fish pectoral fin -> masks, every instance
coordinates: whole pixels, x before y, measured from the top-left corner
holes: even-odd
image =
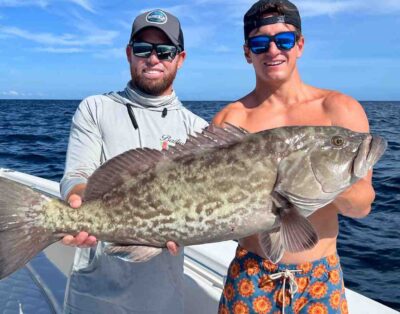
[[[281,224],[280,231],[280,239],[284,250],[294,253],[299,252],[313,248],[317,244],[318,240],[318,235],[314,228],[307,218],[301,215],[297,209],[293,206],[289,207],[280,209],[280,215],[279,215]]]
[[[129,262],[139,263],[148,261],[162,252],[161,248],[152,247],[144,246],[118,246],[118,244],[109,244],[105,249],[105,253],[109,255],[123,260]]]
[[[281,241],[280,236],[280,228],[277,228],[271,231],[266,231],[259,234],[259,243],[264,253],[271,262],[276,263],[282,258],[284,251]]]

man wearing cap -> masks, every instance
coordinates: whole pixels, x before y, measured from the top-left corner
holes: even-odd
[[[131,79],[123,91],[88,97],[81,102],[73,118],[67,154],[65,172],[60,184],[62,197],[74,208],[79,210],[86,186],[87,178],[105,161],[130,149],[139,148],[167,149],[171,145],[185,142],[188,134],[199,132],[208,125],[205,121],[185,108],[176,96],[172,85],[178,70],[183,64],[185,57],[183,34],[178,19],[167,12],[160,10],[153,10],[137,16],[133,24],[130,40],[126,50],[127,57],[130,67]],[[66,293],[64,313],[114,313],[150,314],[166,313],[183,314],[183,253],[176,250],[176,245],[170,241],[167,245],[171,253],[165,250],[157,256],[149,247],[136,247],[136,255],[155,255],[149,261],[141,263],[132,263],[123,256],[109,256],[103,252],[109,243],[97,242],[95,237],[81,231],[78,235],[66,235],[62,242],[67,245],[78,246]]]
[[[287,0],[260,0],[253,5],[244,16],[244,33],[245,37],[244,54],[248,63],[253,65],[256,77],[256,86],[248,95],[228,105],[214,117],[213,122],[218,125],[229,123],[254,132],[277,127],[296,125],[311,125],[340,126],[360,132],[369,132],[369,125],[365,112],[358,102],[352,98],[335,91],[316,88],[302,82],[297,66],[297,59],[301,57],[304,47],[304,38],[301,32],[301,21],[299,13],[295,5]],[[340,195],[330,204],[308,217],[319,237],[318,243],[310,250],[298,252],[283,252],[276,263],[271,262],[261,248],[257,234],[240,240],[236,255],[229,268],[226,282],[219,306],[219,313],[347,313],[347,303],[345,297],[342,273],[336,249],[338,230],[338,214],[358,218],[368,215],[375,195],[371,182],[371,173]]]

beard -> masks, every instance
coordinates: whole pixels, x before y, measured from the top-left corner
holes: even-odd
[[[144,77],[140,71],[136,70],[137,71],[131,70],[132,78],[132,84],[136,87],[142,92],[149,95],[156,96],[160,96],[172,85],[177,73],[177,67],[171,72],[164,72],[164,75],[162,79],[154,80],[150,80]]]

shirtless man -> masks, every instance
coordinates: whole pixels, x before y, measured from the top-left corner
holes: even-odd
[[[369,124],[362,106],[354,99],[338,92],[313,87],[302,82],[296,63],[303,53],[305,41],[301,33],[301,22],[299,13],[295,5],[287,0],[260,0],[251,7],[244,17],[244,31],[245,35],[244,54],[248,63],[253,65],[256,77],[256,88],[241,99],[228,105],[214,117],[213,122],[218,125],[229,123],[254,132],[283,126],[308,125],[340,126],[359,132],[369,132]],[[369,214],[375,195],[371,180],[372,174],[370,170],[369,174],[340,195],[331,203],[308,217],[318,234],[320,240],[314,248],[298,253],[285,252],[278,264],[273,264],[266,259],[259,244],[257,234],[241,239],[234,259],[229,268],[228,277],[220,303],[219,313],[274,313],[278,310],[286,310],[286,313],[307,313],[314,308],[319,313],[336,313],[347,312],[347,304],[345,299],[342,274],[336,250],[338,231],[338,214],[359,219]],[[281,277],[274,280],[268,274],[289,271],[273,277]],[[286,283],[290,283],[291,289],[284,287],[284,278]]]

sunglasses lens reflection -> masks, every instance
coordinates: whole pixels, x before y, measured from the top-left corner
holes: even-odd
[[[259,54],[264,53],[269,50],[270,42],[273,41],[280,50],[288,50],[292,49],[295,45],[296,41],[296,36],[295,32],[283,32],[277,34],[273,36],[263,35],[252,37],[248,39],[248,46],[254,54]]]
[[[136,42],[132,43],[133,54],[138,57],[144,58],[148,58],[151,54],[154,49],[155,49],[157,56],[159,60],[170,60],[174,59],[177,53],[177,47],[173,46],[174,45],[160,44],[154,44],[143,42]]]
[[[293,48],[295,44],[296,38],[295,34],[293,33],[280,33],[275,36],[275,42],[278,48],[284,50],[289,50]]]

